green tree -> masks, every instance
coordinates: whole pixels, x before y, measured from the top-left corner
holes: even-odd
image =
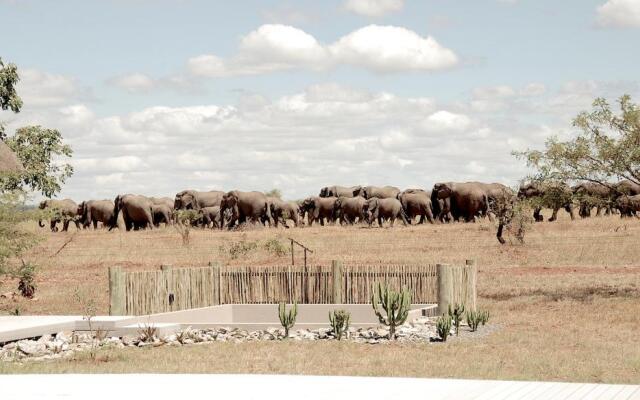
[[[585,181],[594,182],[616,190],[613,180],[626,179],[640,185],[640,110],[628,95],[624,95],[618,101],[620,112],[616,114],[605,99],[597,98],[593,103],[592,110],[580,112],[573,122],[573,126],[577,129],[577,133],[573,139],[562,141],[552,136],[546,143],[544,150],[529,150],[515,154],[519,157],[524,158],[529,166],[534,168],[536,172],[532,178],[539,181]]]
[[[18,95],[15,88],[19,80],[19,76],[17,72],[17,67],[15,64],[11,63],[5,65],[0,57],[0,109],[5,110],[9,109],[15,113],[19,112],[23,104],[21,99]],[[0,141],[6,138],[4,131],[4,126],[0,121]]]
[[[38,191],[47,197],[51,197],[60,191],[62,185],[73,173],[73,168],[70,164],[60,162],[61,157],[72,157],[72,147],[63,143],[62,136],[58,130],[45,128],[40,126],[26,126],[18,129],[14,135],[6,140],[7,145],[12,149],[25,168],[24,172],[20,176],[5,178],[5,190],[14,190],[26,187],[34,191]]]

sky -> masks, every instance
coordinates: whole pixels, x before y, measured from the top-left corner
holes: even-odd
[[[21,81],[17,89],[25,104],[20,113],[0,112],[9,134],[21,126],[38,125],[58,129],[75,151],[70,162],[76,171],[58,196],[77,200],[113,198],[121,192],[171,197],[180,190],[281,190],[286,198],[297,199],[315,194],[326,185],[387,185],[430,188],[437,181],[487,181],[515,185],[530,172],[511,152],[543,147],[548,137],[570,138],[575,133],[570,123],[578,112],[589,109],[595,97],[604,97],[613,103],[623,94],[640,95],[640,0],[436,0],[216,1],[162,0],[58,1],[0,0],[0,18],[3,28],[0,58],[18,65]]]

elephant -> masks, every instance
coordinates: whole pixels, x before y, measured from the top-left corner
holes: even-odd
[[[634,182],[625,179],[625,180],[619,182],[614,186],[615,190],[619,194],[625,194],[630,196],[639,195],[640,193],[640,185]]]
[[[423,190],[412,192],[406,190],[398,195],[397,198],[400,202],[410,224],[417,216],[420,216],[419,224],[423,224],[427,219],[431,224],[435,223],[431,197],[431,193]]]
[[[152,206],[154,205],[148,197],[140,195],[128,194],[118,195],[114,201],[114,213],[116,221],[121,211],[127,232],[134,229],[146,228],[153,229],[154,223]]]
[[[329,186],[321,189],[319,197],[354,197],[358,196],[362,188],[361,186],[343,187],[345,186]]]
[[[354,197],[340,197],[335,201],[334,208],[334,214],[336,219],[339,223],[344,222],[351,224],[355,223],[357,218],[358,222],[365,222],[364,206],[366,202],[366,198],[359,196]]]
[[[261,222],[264,218],[270,225],[274,224],[267,197],[263,193],[254,191],[248,192],[233,190],[223,195],[220,205],[220,214],[224,215],[227,210],[231,210],[231,218],[228,224],[228,229],[232,228],[235,224],[239,224],[250,220],[254,223]],[[225,223],[224,218],[220,218],[220,229],[223,229]]]
[[[539,203],[534,206],[534,212],[533,217],[536,222],[540,222],[545,219],[541,214],[541,210],[543,206],[553,209],[552,217],[547,220],[551,223],[557,219],[557,213],[560,208],[564,208],[569,213],[571,220],[575,219],[573,200],[573,194],[570,188],[565,183],[545,183],[531,182],[520,186],[518,193],[518,198],[532,199],[537,198]]]
[[[99,221],[105,229],[107,227],[111,228],[117,226],[117,222],[115,218],[114,210],[115,206],[113,201],[109,200],[89,200],[81,202],[78,206],[78,213],[80,220],[84,227],[89,227],[91,224],[95,230],[98,226]]]
[[[369,227],[376,219],[378,222],[378,227],[383,227],[383,219],[389,219],[391,227],[393,227],[396,219],[401,218],[405,227],[408,223],[407,218],[400,201],[395,198],[385,198],[381,199],[376,197],[371,198],[366,200],[363,206],[363,211],[368,221]]]
[[[210,207],[205,207],[198,210],[198,222],[201,224],[202,228],[219,228],[220,220],[223,216],[221,216],[220,211],[220,206],[214,206]]]
[[[166,227],[173,224],[173,207],[171,207],[165,202],[159,204],[153,202],[150,197],[150,201],[152,201],[151,208],[152,215],[153,219],[153,224],[155,227],[159,227],[160,223],[165,223]]]
[[[381,198],[396,198],[400,191],[397,187],[389,186],[380,187],[372,186],[367,186],[361,189],[359,194],[366,199],[374,197]]]
[[[446,213],[450,212],[454,221],[463,220],[467,222],[474,222],[476,217],[484,216],[488,214],[488,197],[485,188],[475,183],[466,183],[444,182],[435,184],[432,191],[432,205],[439,200],[448,200],[448,203],[445,202],[443,207],[438,206],[439,212],[438,219],[442,219]]]
[[[169,209],[173,210],[174,209],[175,201],[170,198],[171,197],[149,197],[149,198],[153,204],[160,205],[166,205]]]
[[[268,197],[271,215],[275,222],[275,226],[277,227],[279,222],[287,228],[286,220],[290,219],[294,222],[294,226],[297,227],[299,223],[300,207],[296,202],[287,202],[280,199],[276,197]]]
[[[205,207],[220,206],[221,201],[225,193],[221,191],[211,191],[203,192],[192,190],[185,190],[176,194],[175,197],[173,207],[176,210],[191,209],[198,210]]]
[[[579,207],[579,216],[582,218],[590,217],[592,208],[596,206],[596,216],[600,216],[602,214],[602,210],[605,210],[605,215],[610,214],[613,206],[615,191],[605,185],[593,182],[581,182],[572,187],[572,192],[574,197],[578,201]]]
[[[304,200],[303,200],[300,206],[300,212],[303,219],[305,212],[307,215],[309,226],[312,226],[315,221],[319,221],[323,227],[325,224],[325,219],[329,222],[335,222],[336,219],[335,214],[335,204],[338,198],[336,197],[310,197]]]
[[[637,212],[640,212],[640,194],[631,196],[625,195],[619,196],[616,200],[616,207],[620,212],[621,218],[634,216],[638,217]]]
[[[63,225],[62,231],[67,231],[70,222],[74,222],[78,230],[82,228],[79,220],[78,205],[73,200],[69,199],[57,200],[48,199],[40,202],[39,209],[44,210],[49,210],[52,214],[50,218],[50,230],[53,232],[58,232],[57,223],[62,221]],[[40,218],[37,223],[41,228],[45,226]]]

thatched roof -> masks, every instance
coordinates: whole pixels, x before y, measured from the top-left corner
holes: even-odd
[[[24,170],[23,166],[11,149],[0,139],[0,173],[7,172],[20,172]]]

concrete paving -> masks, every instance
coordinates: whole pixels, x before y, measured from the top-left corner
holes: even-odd
[[[581,399],[590,400],[640,400],[640,386],[581,383],[439,379],[351,377],[266,375],[64,375],[34,375],[0,376],[0,385],[4,399],[85,399],[89,396],[92,400],[149,398],[158,399],[190,399],[213,396],[220,398],[231,398],[235,400],[258,399],[264,400],[303,397],[307,400],[325,400],[329,398],[395,400],[399,398],[441,400],[455,399],[464,400],[524,400],[528,399],[561,400]]]

